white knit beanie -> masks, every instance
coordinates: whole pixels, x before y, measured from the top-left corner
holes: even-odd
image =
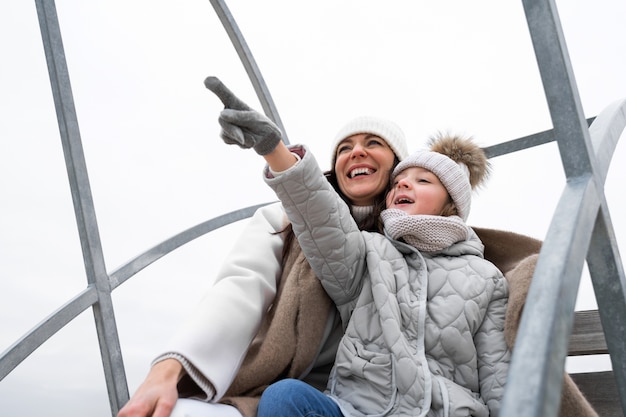
[[[376,135],[382,139],[388,144],[401,162],[408,154],[406,139],[403,131],[398,125],[391,121],[375,117],[367,116],[361,116],[352,120],[342,127],[334,139],[331,149],[331,170],[334,166],[336,157],[336,151],[340,142],[349,137],[354,135],[363,133]]]
[[[490,174],[490,164],[483,150],[470,139],[457,136],[441,135],[430,140],[431,151],[419,151],[406,158],[397,165],[391,176],[392,181],[401,172],[410,167],[423,167],[436,175],[447,190],[457,209],[459,217],[466,221],[470,211],[471,206],[472,190],[482,184]]]
[[[456,206],[459,216],[466,221],[469,214],[471,203],[471,188],[467,171],[461,168],[461,166],[445,155],[436,152],[428,151],[419,151],[404,159],[401,163],[397,165],[392,174],[392,181],[401,172],[411,167],[421,167],[426,169],[436,175],[447,190]]]

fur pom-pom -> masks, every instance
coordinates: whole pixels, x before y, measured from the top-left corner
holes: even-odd
[[[430,138],[428,144],[431,151],[443,154],[458,163],[462,163],[468,168],[469,172],[470,186],[474,189],[483,185],[491,173],[491,164],[482,148],[477,145],[471,137],[464,137],[459,135],[439,133]]]

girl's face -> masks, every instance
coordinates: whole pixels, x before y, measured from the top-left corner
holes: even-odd
[[[341,190],[353,205],[365,206],[374,204],[375,198],[386,189],[395,159],[395,154],[385,141],[377,136],[369,134],[356,134],[345,139],[337,146],[335,168],[338,184]]]
[[[435,174],[421,167],[409,167],[397,175],[393,182],[391,190],[387,193],[386,204],[387,209],[394,208],[399,209],[410,215],[441,215],[450,198],[446,189]]]

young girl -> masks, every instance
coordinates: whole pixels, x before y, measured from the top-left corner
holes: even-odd
[[[231,107],[221,113],[222,136],[226,142],[262,149],[268,165],[265,171],[266,182],[272,187],[283,204],[302,249],[325,289],[339,309],[345,329],[325,393],[321,393],[298,381],[284,379],[265,390],[259,405],[259,416],[375,416],[399,415],[422,416],[498,416],[510,357],[504,338],[503,329],[508,289],[502,273],[483,257],[483,245],[471,228],[465,224],[470,209],[472,189],[482,183],[488,173],[488,162],[482,150],[468,139],[440,137],[433,141],[431,150],[419,152],[402,161],[392,173],[392,188],[387,197],[387,209],[381,215],[384,234],[359,231],[349,213],[348,208],[324,178],[313,156],[305,146],[286,147],[266,134],[269,121],[247,109],[241,111]],[[338,153],[351,151],[348,143],[339,146]]]

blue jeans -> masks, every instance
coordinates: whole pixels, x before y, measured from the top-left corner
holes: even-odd
[[[283,379],[269,386],[263,393],[258,406],[258,417],[342,417],[342,414],[337,404],[328,396],[306,383],[302,381],[294,379]]]

